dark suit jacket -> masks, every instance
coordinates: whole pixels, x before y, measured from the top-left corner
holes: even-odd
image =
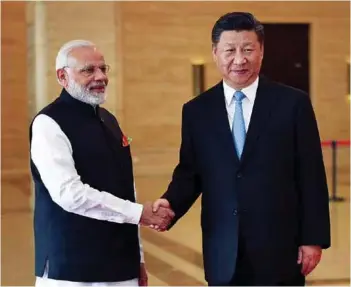
[[[203,251],[205,275],[206,280],[216,285],[225,284],[230,281],[235,271],[239,231],[243,236],[252,265],[257,276],[265,276],[274,281],[284,280],[296,275],[297,265],[298,245],[319,245],[327,249],[330,245],[330,225],[328,192],[319,134],[315,117],[311,103],[307,94],[299,90],[261,78],[259,84],[241,161],[237,157],[226,111],[223,87],[221,82],[184,105],[182,113],[182,138],[179,163],[175,169],[168,189],[162,197],[168,199],[176,216],[171,226],[185,214],[202,193],[201,223],[203,239]]]

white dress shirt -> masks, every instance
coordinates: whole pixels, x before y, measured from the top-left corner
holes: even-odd
[[[76,170],[72,154],[72,147],[69,140],[60,127],[51,117],[41,114],[35,118],[32,127],[31,156],[34,163],[40,174],[41,178],[53,201],[65,210],[79,215],[101,220],[118,223],[123,223],[138,224],[140,219],[143,207],[141,204],[128,201],[117,197],[107,192],[97,190],[82,182],[80,177]],[[73,286],[138,286],[138,279],[121,282],[108,282],[84,283],[55,280],[47,278],[48,270],[50,262],[47,262],[46,270],[42,279],[37,277],[36,286],[56,287]],[[141,262],[144,262],[143,250],[140,237],[140,226],[139,228],[139,239],[141,258]]]
[[[246,97],[242,100],[243,113],[245,125],[246,132],[247,132],[249,125],[256,95],[258,86],[259,78],[257,78],[252,84],[247,87],[242,89],[241,92],[245,94]],[[235,110],[235,104],[234,93],[238,90],[236,90],[231,87],[223,80],[223,84],[226,106],[228,119],[230,126],[231,131],[232,129],[233,122]]]

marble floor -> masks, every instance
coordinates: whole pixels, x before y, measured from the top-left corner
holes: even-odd
[[[149,277],[149,285],[159,286],[174,285],[204,285],[201,249],[201,237],[199,221],[199,200],[183,219],[169,232],[159,233],[149,229],[143,228],[142,233],[145,255]],[[30,185],[27,175],[13,175],[2,177],[1,228],[1,286],[28,286],[34,284],[33,269],[33,248],[32,215],[29,203],[30,195]],[[350,220],[349,185],[339,185],[338,190],[339,194],[345,198],[344,202],[331,203],[332,235],[332,247],[324,253],[323,258],[319,266],[308,278],[307,285],[350,285]],[[169,176],[159,176],[149,177],[136,177],[139,202],[155,199],[161,195],[169,180]]]

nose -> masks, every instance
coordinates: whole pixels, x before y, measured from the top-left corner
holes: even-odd
[[[102,81],[107,80],[107,74],[103,72],[100,68],[96,68],[95,71],[94,75],[94,79],[97,81]]]
[[[237,54],[235,55],[233,63],[236,65],[241,65],[245,64],[247,60],[245,56],[240,52],[237,52],[239,53],[235,53]]]

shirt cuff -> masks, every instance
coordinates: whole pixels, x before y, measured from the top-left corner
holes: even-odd
[[[140,245],[140,263],[145,263],[145,259],[142,245]]]
[[[127,206],[128,212],[125,214],[128,214],[128,216],[126,219],[126,223],[134,224],[137,225],[139,224],[143,209],[143,205],[138,203],[130,202],[129,201],[129,205]]]

